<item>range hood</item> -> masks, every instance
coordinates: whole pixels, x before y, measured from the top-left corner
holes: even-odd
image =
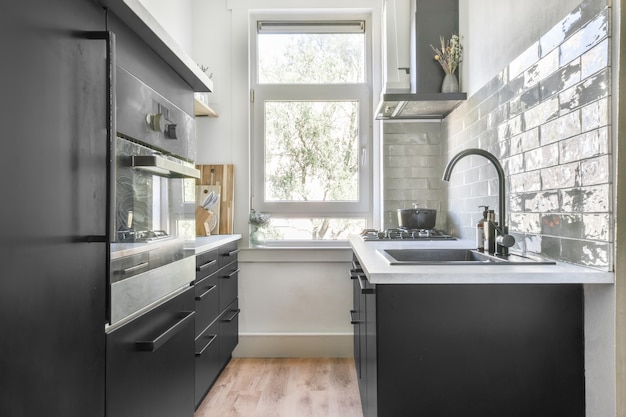
[[[458,33],[458,0],[385,0],[384,19],[385,46],[384,57],[384,73],[385,77],[383,89],[375,115],[377,120],[410,119],[443,119],[467,97],[466,93],[441,93],[440,89],[443,81],[444,73],[440,66],[434,59],[434,53],[429,45],[439,45],[441,35],[448,39],[453,34]]]

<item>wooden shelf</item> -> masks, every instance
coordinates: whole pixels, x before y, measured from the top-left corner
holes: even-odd
[[[195,116],[201,116],[212,117],[216,118],[219,117],[218,113],[217,113],[210,107],[201,101],[194,97],[194,112]]]

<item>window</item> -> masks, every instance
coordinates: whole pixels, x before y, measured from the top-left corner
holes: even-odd
[[[368,37],[365,20],[268,21],[256,21],[255,45],[252,62],[253,111],[252,208],[271,215],[271,221],[264,231],[269,240],[330,240],[345,239],[349,233],[359,233],[371,220],[371,156],[371,103]]]

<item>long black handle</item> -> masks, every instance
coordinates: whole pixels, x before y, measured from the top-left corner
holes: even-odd
[[[234,249],[236,250],[233,250],[228,253],[223,255],[223,256],[228,257],[230,257],[238,253],[239,251],[239,249]]]
[[[195,300],[200,301],[209,293],[212,291],[216,288],[216,285],[212,285],[214,286],[209,287],[209,289],[200,295],[199,296],[195,296]]]
[[[218,261],[214,259],[204,264],[197,267],[196,266],[196,271],[202,271],[207,268],[213,265]]]
[[[114,216],[116,212],[114,199],[116,192],[115,165],[116,110],[115,108],[116,98],[116,41],[115,34],[110,31],[89,31],[85,33],[87,39],[102,40],[106,41],[106,80],[107,90],[106,99],[107,103],[106,108],[107,139],[106,172],[107,183],[106,192],[106,237],[93,236],[88,238],[88,242],[100,242],[104,241],[109,244],[116,239],[116,233]]]
[[[235,318],[239,314],[241,310],[239,309],[233,310],[234,314],[230,317],[226,319],[227,318],[221,320],[224,322],[232,322]]]
[[[357,324],[362,323],[362,321],[354,319],[354,314],[358,313],[355,311],[357,310],[350,310],[350,323],[353,324]]]
[[[195,352],[195,356],[197,357],[202,356],[208,347],[213,343],[217,336],[218,335],[211,335],[210,339],[206,345],[198,352]]]
[[[231,273],[227,275],[223,275],[222,278],[229,279],[233,277],[234,276],[239,273],[240,269],[238,268],[232,272]]]
[[[164,332],[153,340],[147,341],[137,341],[135,344],[137,351],[142,351],[152,352],[157,350],[173,337],[177,334],[184,328],[186,324],[194,318],[196,312],[192,311],[190,312],[184,312],[181,314],[185,314],[183,318],[178,321]]]
[[[367,287],[367,283],[366,282],[367,280],[365,275],[358,275],[357,277],[359,284],[361,293],[364,294],[374,294],[376,290],[372,287]]]

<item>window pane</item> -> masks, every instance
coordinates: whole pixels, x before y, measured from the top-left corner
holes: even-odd
[[[294,201],[320,202],[325,201],[358,201],[359,182],[358,131],[358,101],[266,101],[265,109],[265,201],[281,202]]]
[[[258,71],[259,83],[284,84],[325,84],[348,83],[363,83],[365,65],[364,34],[342,33],[338,34],[258,34]]]
[[[347,240],[349,234],[357,234],[366,228],[366,220],[362,218],[272,218],[269,226],[264,226],[263,231],[267,240]]]

